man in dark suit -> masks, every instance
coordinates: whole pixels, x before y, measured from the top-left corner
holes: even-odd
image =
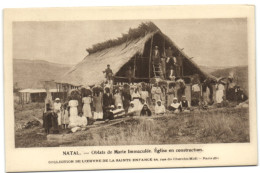
[[[105,88],[105,92],[103,96],[103,109],[104,119],[111,119],[110,115],[111,116],[109,109],[110,111],[111,107],[114,103],[112,96],[111,92],[110,94],[110,90],[109,88]]]

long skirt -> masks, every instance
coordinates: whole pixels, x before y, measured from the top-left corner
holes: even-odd
[[[224,93],[223,90],[217,90],[216,93],[216,99],[217,103],[221,103],[223,100]]]
[[[173,102],[173,100],[175,96],[174,94],[169,94],[167,97],[167,107],[171,105]]]
[[[76,106],[74,107],[70,107],[70,116],[73,117],[74,116],[78,116],[78,110]]]
[[[83,116],[85,117],[92,118],[92,114],[90,104],[84,104],[83,109]]]
[[[94,112],[94,119],[103,119],[103,112]]]
[[[134,104],[135,110],[139,110],[138,111],[142,109],[143,105],[141,103],[139,99],[135,99],[133,100]]]

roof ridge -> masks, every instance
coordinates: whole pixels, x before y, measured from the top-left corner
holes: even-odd
[[[134,40],[138,38],[138,37],[142,37],[151,32],[153,32],[159,30],[160,30],[154,23],[150,21],[151,22],[142,22],[138,27],[133,29],[131,27],[129,30],[127,34],[122,34],[122,36],[115,39],[112,39],[99,43],[93,45],[92,48],[87,48],[86,51],[90,54],[109,48],[120,45],[120,44]]]

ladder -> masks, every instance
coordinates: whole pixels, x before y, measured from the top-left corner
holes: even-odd
[[[157,64],[153,64],[153,70],[155,79],[156,77],[160,77],[160,78],[164,79],[164,77],[163,73],[161,69],[161,66]]]

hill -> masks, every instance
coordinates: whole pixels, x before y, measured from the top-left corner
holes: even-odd
[[[233,72],[234,74],[234,79],[237,84],[243,89],[248,96],[248,66],[239,66],[237,67],[233,67],[222,69],[217,70],[211,73],[213,75],[217,77],[228,77],[230,72]]]
[[[24,89],[25,88],[43,88],[43,83],[41,82],[48,80],[54,80],[59,76],[63,74],[71,68],[73,66],[69,65],[59,64],[41,60],[33,60],[17,59],[13,59],[13,82],[16,88]]]
[[[199,65],[199,66],[204,72],[208,73],[212,73],[218,70],[222,70],[227,68],[231,68],[232,67],[224,66],[225,67],[221,66],[211,66]]]

